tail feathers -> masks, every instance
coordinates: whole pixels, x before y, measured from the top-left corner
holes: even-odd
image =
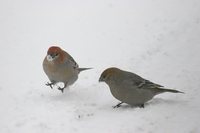
[[[165,93],[166,92],[179,93],[183,93],[185,92],[177,91],[179,90],[167,89],[163,89]]]
[[[78,68],[79,72],[91,69],[93,68]]]
[[[172,89],[160,88],[155,88],[155,92],[158,94],[166,92],[177,93],[185,93],[177,90]]]

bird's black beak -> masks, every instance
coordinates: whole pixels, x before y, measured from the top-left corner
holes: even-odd
[[[53,59],[57,56],[59,55],[57,54],[49,54]]]
[[[101,76],[99,79],[99,82],[104,82],[103,78]]]

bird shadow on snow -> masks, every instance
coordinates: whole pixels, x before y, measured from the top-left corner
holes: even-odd
[[[66,88],[64,91],[64,93],[60,92],[60,91],[55,89],[55,90],[52,91],[56,91],[58,92],[54,92],[49,95],[49,98],[52,100],[60,101],[73,100],[77,97],[77,94],[74,92],[70,90],[68,89],[70,88]]]
[[[88,95],[91,93],[85,92],[82,89],[80,93],[79,90],[80,92],[79,88],[69,89],[71,88],[66,88],[64,91],[64,93],[61,92],[55,88],[56,89],[52,90],[53,92],[48,94],[49,99],[53,101],[66,102],[73,102],[74,104],[77,103],[87,105],[93,107],[98,105],[99,104],[94,102],[96,101],[100,101],[97,99],[95,101],[94,97],[93,98],[89,98]],[[150,101],[144,104],[144,108],[146,108],[156,106],[163,106],[168,105],[172,106],[181,105],[186,105],[187,103],[187,101],[183,101],[178,99],[169,99],[157,98],[155,97]],[[125,103],[121,105],[120,108],[124,109],[135,108],[140,108],[135,106],[131,106]],[[105,110],[106,107],[102,105]],[[94,100],[94,101],[91,102],[90,100]],[[98,107],[101,108],[103,107]],[[98,98],[97,96],[96,98]]]
[[[177,100],[170,99],[156,98],[153,99],[147,103],[145,104],[148,106],[153,105],[151,106],[162,105],[174,105],[183,104],[186,102],[184,101],[179,100],[175,99]]]
[[[144,104],[144,108],[146,108],[156,106],[168,105],[172,106],[173,104],[173,106],[186,104],[186,101],[177,100],[167,99],[159,98],[155,98],[150,101]],[[131,108],[140,108],[142,107],[127,105],[129,104],[123,104],[119,107],[122,108],[126,109]]]
[[[48,94],[49,99],[53,101],[57,101],[66,103],[71,102],[79,104],[90,104],[94,102],[87,101],[92,99],[90,97],[89,99],[89,95],[86,91],[85,93],[84,90],[80,90],[79,88],[65,88],[64,93],[60,92],[61,91],[54,89],[56,90],[52,90],[53,92]]]

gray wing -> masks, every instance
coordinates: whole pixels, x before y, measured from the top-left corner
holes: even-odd
[[[164,86],[157,84],[156,84],[148,80],[145,80],[145,78],[142,82],[138,82],[138,88],[159,88]]]
[[[72,57],[71,57],[69,60],[72,65],[75,69],[80,67],[78,65]]]
[[[73,58],[73,57],[68,54],[68,53],[64,51],[64,53],[67,55],[68,59],[64,62],[71,64],[73,68],[78,69],[79,67],[79,66]]]
[[[138,89],[142,88],[146,89],[144,88],[159,88],[164,86],[157,84],[156,84],[150,81],[143,78],[136,74],[128,72],[126,72],[126,75],[128,75],[125,82],[129,84],[138,88]]]

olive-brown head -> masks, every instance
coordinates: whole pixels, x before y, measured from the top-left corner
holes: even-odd
[[[117,75],[118,75],[121,70],[115,67],[110,67],[112,68],[107,68],[107,69],[103,71],[99,79],[99,82],[104,82],[108,83],[109,82]]]

